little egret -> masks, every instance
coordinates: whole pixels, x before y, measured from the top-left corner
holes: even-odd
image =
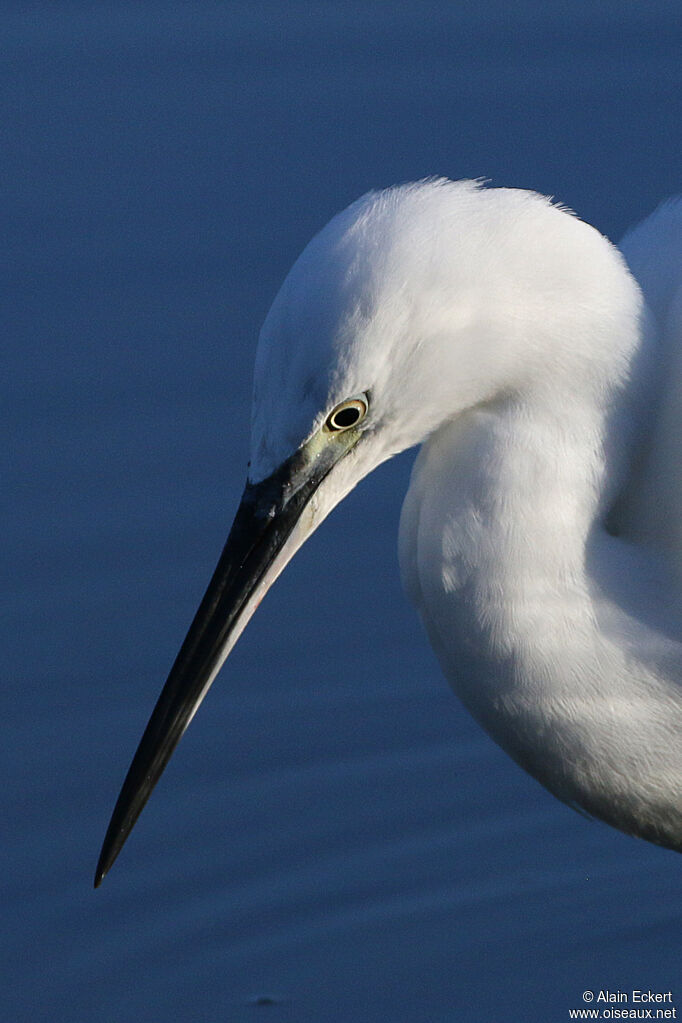
[[[393,454],[421,443],[400,520],[399,553],[403,580],[448,679],[471,714],[506,752],[560,800],[635,836],[682,852],[682,485],[679,450],[682,421],[682,197],[668,202],[626,236],[620,251],[596,230],[543,196],[524,190],[485,187],[480,182],[431,179],[365,195],[333,219],[307,246],[281,287],[262,327],[256,357],[250,465],[244,495],[221,558],[133,759],[108,830],[95,877],[98,885],[115,859],[177,744],[227,656],[269,587],[304,541],[360,480]]]

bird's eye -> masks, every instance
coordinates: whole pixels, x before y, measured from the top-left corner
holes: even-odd
[[[365,395],[360,395],[342,402],[331,411],[324,424],[325,429],[330,432],[340,432],[357,425],[365,416],[368,410],[368,402]]]

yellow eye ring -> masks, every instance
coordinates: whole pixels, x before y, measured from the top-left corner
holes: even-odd
[[[365,416],[368,410],[368,402],[366,396],[362,394],[341,402],[330,412],[323,427],[329,432],[341,432],[357,425]]]

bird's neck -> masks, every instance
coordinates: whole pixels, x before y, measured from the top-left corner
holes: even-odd
[[[619,542],[608,536],[602,522],[613,494],[612,465],[627,459],[627,445],[614,439],[610,415],[593,405],[576,403],[570,422],[552,404],[509,401],[479,409],[441,428],[420,451],[401,520],[401,562],[408,591],[418,608],[445,673],[465,705],[502,748],[562,800],[576,804],[621,828],[669,844],[680,843],[679,810],[660,790],[661,778],[675,776],[678,793],[682,761],[671,762],[661,735],[682,725],[682,702],[677,688],[663,682],[645,646],[634,651],[628,642],[637,636],[635,621],[620,635],[603,616],[607,605],[591,572],[599,556],[611,561]]]
[[[594,538],[606,535],[603,524],[626,475],[641,420],[642,394],[602,386],[586,387],[583,381],[567,395],[539,388],[497,400],[444,424],[425,444],[418,459],[401,526],[401,550],[418,552],[411,560],[401,556],[408,591],[422,611],[434,647],[444,663],[452,654],[458,663],[443,666],[463,700],[480,718],[479,707],[499,706],[500,692],[506,688],[523,701],[525,688],[535,688],[536,703],[561,700],[563,687],[590,684],[595,660],[604,653],[596,621],[592,582],[587,565]],[[571,671],[562,667],[570,659]]]
[[[485,656],[497,665],[494,678],[499,680],[500,664],[507,664],[517,677],[531,678],[530,662],[538,660],[545,639],[551,648],[590,622],[590,608],[584,569],[587,540],[605,502],[604,414],[583,403],[568,421],[549,403],[508,400],[472,412],[442,427],[421,450],[402,521],[403,549],[416,548],[418,564],[411,568],[403,558],[408,589],[422,608],[436,651],[458,650],[457,656]],[[460,692],[467,703],[480,697],[487,673],[476,671],[471,693]],[[440,627],[437,608],[448,606]],[[449,635],[441,640],[437,633],[441,626]]]
[[[594,628],[584,566],[587,540],[600,511],[604,472],[600,416],[584,410],[580,420],[564,423],[550,407],[533,409],[510,402],[475,411],[443,427],[421,448],[401,520],[401,562],[408,592],[417,605],[446,676],[467,707],[503,748],[538,778],[542,772],[527,758],[534,745],[532,736],[544,730],[554,705],[575,700],[576,692],[560,691],[586,676],[576,664],[591,647]],[[560,796],[558,787],[540,778]],[[416,552],[412,563],[407,559],[410,551]]]

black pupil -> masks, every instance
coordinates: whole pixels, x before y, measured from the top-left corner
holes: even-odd
[[[355,424],[360,419],[360,410],[355,406],[349,406],[339,410],[332,415],[331,420],[331,424],[334,428],[341,429],[347,428]]]

